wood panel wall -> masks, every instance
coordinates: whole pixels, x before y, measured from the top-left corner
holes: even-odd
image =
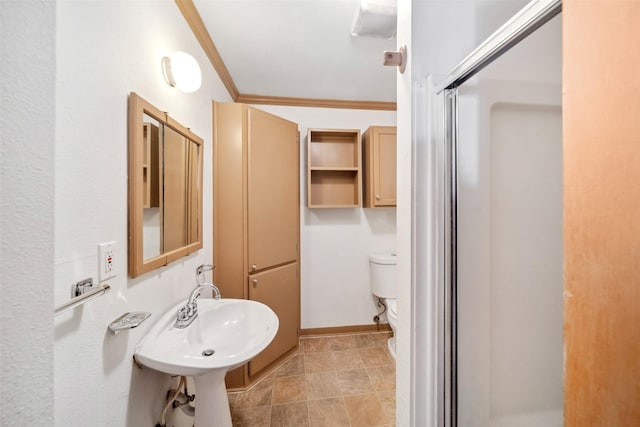
[[[565,426],[570,427],[601,426],[640,426],[640,1],[600,1],[566,0],[563,4],[563,98],[565,293]]]

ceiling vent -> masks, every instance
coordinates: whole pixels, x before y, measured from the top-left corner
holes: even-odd
[[[361,0],[360,5],[354,19],[351,32],[352,36],[361,36],[391,39],[396,36],[397,26],[397,5],[396,0]]]

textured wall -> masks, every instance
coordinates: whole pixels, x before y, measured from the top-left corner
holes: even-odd
[[[1,98],[0,129],[1,134],[0,173],[0,229],[2,237],[0,252],[1,299],[0,366],[1,371],[0,394],[0,426],[50,425],[53,420],[53,338],[52,311],[53,303],[54,189],[53,184],[54,142],[55,12],[55,2],[1,1],[0,6],[0,69]]]
[[[85,277],[97,278],[97,243],[116,240],[115,278],[108,281],[112,288],[111,292],[55,319],[55,424],[60,427],[89,426],[152,426],[158,421],[170,378],[148,369],[138,370],[132,363],[134,348],[145,333],[165,310],[186,296],[195,283],[194,272],[199,264],[210,263],[212,258],[211,169],[211,100],[228,101],[229,96],[173,1],[109,1],[65,2],[56,4],[57,28],[55,36],[57,53],[56,100],[55,201],[55,303],[59,304],[68,299],[70,284]],[[127,272],[127,98],[132,90],[204,138],[204,249],[153,272],[131,279]],[[198,60],[203,74],[203,86],[197,93],[184,94],[164,83],[160,65],[162,56],[177,50],[187,51]],[[106,331],[108,324],[127,311],[149,311],[153,316],[138,328],[114,336]]]

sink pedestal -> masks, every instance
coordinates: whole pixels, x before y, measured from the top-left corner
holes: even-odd
[[[267,306],[257,301],[233,299],[198,299],[198,315],[187,328],[175,328],[176,312],[186,305],[187,301],[183,301],[167,311],[146,334],[135,350],[134,357],[137,363],[167,374],[193,377],[196,389],[195,412],[195,427],[232,427],[232,421],[224,379],[226,372],[240,366],[253,358],[267,347],[277,334],[279,323],[277,315]]]
[[[228,369],[215,369],[209,373],[204,375],[193,376],[196,396],[195,401],[195,427],[232,427],[232,421],[226,388],[224,379]]]

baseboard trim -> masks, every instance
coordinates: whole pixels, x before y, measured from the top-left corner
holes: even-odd
[[[391,327],[386,323],[378,325],[374,324],[360,325],[355,325],[335,327],[312,328],[302,329],[300,331],[300,337],[315,335],[327,335],[344,334],[366,332],[384,332],[391,331]]]

